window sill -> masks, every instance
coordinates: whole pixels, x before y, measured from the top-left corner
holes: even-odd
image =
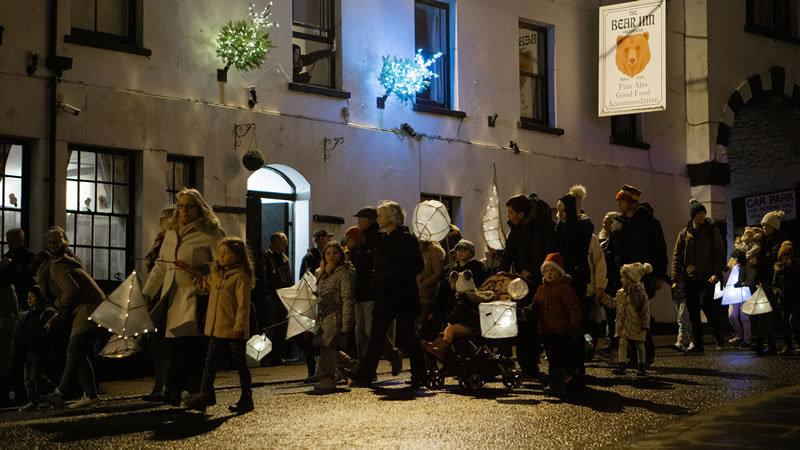
[[[648,150],[651,147],[649,143],[642,142],[619,137],[610,136],[609,139],[609,144],[629,147]]]
[[[534,131],[542,132],[556,135],[560,136],[564,134],[564,130],[563,129],[546,126],[537,124],[527,123],[520,121],[518,124],[518,128]]]
[[[420,112],[441,115],[462,119],[466,117],[466,113],[462,111],[448,109],[435,106],[413,103],[413,111]]]
[[[292,82],[288,84],[289,90],[295,91],[315,94],[330,97],[345,99],[351,98],[351,93],[346,91],[313,85]]]
[[[86,37],[70,35],[65,35],[64,38],[65,43],[80,45],[97,48],[133,54],[150,57],[153,52],[149,49],[129,44],[107,41],[100,39],[95,39]]]

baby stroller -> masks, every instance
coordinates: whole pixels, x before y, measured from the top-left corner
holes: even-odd
[[[429,389],[443,389],[446,377],[456,377],[461,388],[472,390],[480,389],[486,382],[495,381],[498,377],[507,388],[517,388],[521,386],[522,372],[516,365],[513,359],[494,351],[491,345],[492,339],[516,336],[516,303],[508,301],[490,301],[497,297],[497,293],[492,291],[476,291],[473,283],[470,290],[466,288],[458,289],[461,293],[470,296],[473,302],[485,301],[477,305],[479,323],[470,324],[470,329],[482,331],[480,333],[474,332],[469,335],[454,339],[444,352],[439,351],[438,354],[426,353],[426,361]],[[503,283],[503,293],[506,297],[509,292],[517,294],[522,292],[514,292],[514,288],[525,285],[525,292],[520,296],[512,295],[513,298],[520,298],[527,294],[527,287],[522,279],[515,283]],[[451,277],[462,277],[453,281],[458,286],[472,275],[467,270],[461,274],[455,272],[451,273]],[[492,283],[489,279],[482,287]],[[439,342],[444,342],[440,337]]]

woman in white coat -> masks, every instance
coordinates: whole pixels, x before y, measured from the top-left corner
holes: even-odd
[[[214,260],[218,242],[225,236],[216,216],[197,190],[185,188],[177,194],[177,214],[170,220],[157,261],[143,289],[143,294],[150,300],[161,288],[161,299],[151,313],[157,323],[164,315],[165,338],[170,354],[165,397],[168,403],[179,407],[182,391],[187,390],[194,393],[199,391],[205,348],[201,321],[205,316],[208,296],[197,290],[188,272],[175,267],[179,261],[207,274]]]

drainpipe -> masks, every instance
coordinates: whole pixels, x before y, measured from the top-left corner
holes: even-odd
[[[61,73],[56,67],[57,26],[58,14],[58,0],[50,0],[50,18],[49,29],[50,27],[48,50],[48,68],[52,71],[52,75],[49,85],[49,184],[48,227],[55,224],[55,187],[56,157],[57,111],[56,103],[57,101],[57,86]]]

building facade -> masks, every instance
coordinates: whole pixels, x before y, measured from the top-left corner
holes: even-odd
[[[256,246],[265,247],[272,231],[288,230],[295,270],[309,244],[311,231],[323,227],[340,238],[359,208],[388,198],[399,202],[410,213],[421,198],[442,198],[465,237],[484,247],[480,222],[490,194],[495,164],[501,201],[517,193],[535,193],[552,205],[575,182],[588,187],[584,208],[599,229],[604,213],[616,209],[614,196],[622,183],[637,185],[663,225],[670,253],[675,236],[688,219],[688,200],[692,195],[708,205],[713,218],[728,222],[730,203],[725,175],[729,172],[723,123],[735,130],[730,98],[752,74],[769,74],[772,67],[783,67],[784,97],[795,94],[797,45],[744,31],[749,1],[735,7],[722,0],[667,0],[666,111],[614,118],[597,117],[598,6],[619,2],[588,0],[502,0],[278,0],[272,6],[271,48],[262,67],[247,71],[228,68],[216,55],[216,38],[226,22],[247,19],[248,2],[203,0],[98,2],[35,0],[0,3],[0,133],[5,161],[3,201],[4,227],[24,226],[33,249],[42,249],[44,231],[53,223],[67,228],[71,243],[99,281],[109,288],[137,267],[158,232],[158,214],[182,186],[196,186],[216,210],[228,234],[244,236]],[[426,57],[442,52],[432,70],[440,76],[415,101],[404,103],[386,93],[378,80],[385,55],[411,59],[419,48]],[[257,148],[264,152],[266,167],[253,173],[241,164],[245,151]],[[654,306],[658,320],[675,320],[668,291],[661,290]],[[298,71],[293,52],[304,55]]]

